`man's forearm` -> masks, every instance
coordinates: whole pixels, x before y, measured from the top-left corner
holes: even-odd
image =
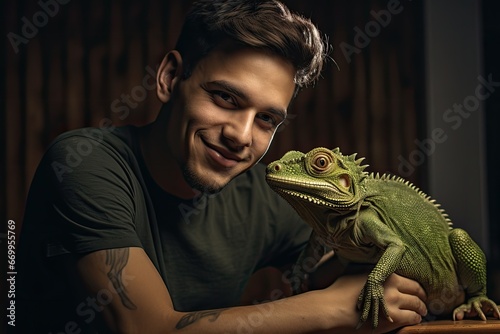
[[[259,304],[222,309],[191,312],[183,314],[177,322],[175,328],[181,332],[207,333],[305,333],[318,332],[327,328],[331,328],[334,318],[333,314],[327,316],[326,312],[321,312],[320,309],[329,309],[329,307],[319,308],[313,306],[318,306],[319,298],[316,303],[315,295],[321,292],[309,292],[300,295]],[[339,321],[339,326],[343,325]]]

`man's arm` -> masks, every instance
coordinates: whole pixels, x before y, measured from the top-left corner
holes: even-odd
[[[98,305],[104,322],[111,332],[120,333],[171,333],[175,332],[196,333],[232,333],[253,331],[253,333],[274,333],[281,332],[292,333],[319,332],[329,329],[334,329],[350,331],[355,327],[359,316],[356,309],[357,296],[364,283],[366,276],[352,276],[342,278],[326,289],[308,292],[303,294],[263,304],[192,312],[179,312],[174,309],[168,290],[154,266],[141,248],[132,247],[103,250],[91,253],[78,260],[76,273],[87,292],[92,296],[102,296],[106,293],[107,298],[96,298],[105,301],[105,305]],[[415,282],[396,276],[390,278],[386,297],[395,323],[391,324],[383,320],[376,332],[385,332],[407,324],[412,324],[419,321],[421,317],[414,311],[426,309],[416,295],[423,296],[423,292]],[[365,326],[366,333],[371,333],[369,326]]]

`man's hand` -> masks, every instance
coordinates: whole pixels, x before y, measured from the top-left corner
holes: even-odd
[[[382,316],[379,320],[379,327],[374,331],[371,326],[371,321],[366,323],[355,333],[385,333],[404,326],[416,324],[420,322],[424,316],[428,313],[424,302],[426,298],[424,290],[418,283],[414,281],[396,274],[391,274],[384,284],[384,297],[386,301],[390,315],[393,321],[391,322]],[[365,283],[367,278],[367,274],[360,274],[356,275],[349,275],[343,276],[338,279],[329,287],[317,292],[324,292],[326,298],[321,302],[327,310],[329,302],[333,305],[331,311],[336,313],[329,316],[339,319],[331,319],[338,323],[344,321],[343,327],[347,333],[352,332],[357,325],[360,316],[356,304],[357,304],[358,296]]]

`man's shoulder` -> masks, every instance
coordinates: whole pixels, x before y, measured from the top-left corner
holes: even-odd
[[[75,143],[82,150],[89,149],[89,145],[94,146],[98,146],[101,144],[105,144],[118,147],[126,146],[131,147],[136,140],[136,128],[131,126],[124,126],[122,127],[112,127],[106,128],[100,127],[87,127],[70,130],[59,135],[54,139],[49,147],[49,149],[53,146]]]
[[[79,160],[84,158],[89,159],[93,157],[97,159],[102,158],[102,154],[107,155],[119,154],[119,156],[128,157],[135,155],[138,146],[137,141],[137,132],[135,127],[129,126],[106,128],[89,127],[76,129],[65,132],[56,137],[47,148],[47,155],[53,158],[58,157]]]
[[[136,128],[129,126],[124,127],[108,128],[96,128],[90,127],[71,130],[61,134],[50,144],[39,166],[40,173],[47,170],[55,172],[59,180],[70,173],[76,176],[85,174],[89,171],[96,171],[100,169],[113,168],[115,171],[118,166],[126,168],[138,169],[137,161],[138,147],[137,141]]]

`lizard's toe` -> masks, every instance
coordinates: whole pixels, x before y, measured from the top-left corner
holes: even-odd
[[[471,317],[478,315],[483,321],[487,320],[486,314],[491,312],[495,317],[500,318],[500,312],[498,307],[496,303],[484,296],[474,297],[468,300],[468,302],[459,306],[454,310],[453,315],[453,320],[461,320],[467,315]]]
[[[486,321],[486,317],[482,309],[482,305],[480,301],[476,301],[472,303],[472,305],[474,309],[479,316],[483,321]]]
[[[374,329],[378,327],[379,321],[379,313],[380,308],[382,308],[384,315],[389,321],[393,322],[392,318],[389,315],[388,308],[383,295],[384,289],[382,285],[374,283],[374,284],[367,282],[360,295],[358,298],[358,307],[361,312],[360,319],[357,328],[359,329],[368,319],[370,315],[372,318],[372,328]]]

